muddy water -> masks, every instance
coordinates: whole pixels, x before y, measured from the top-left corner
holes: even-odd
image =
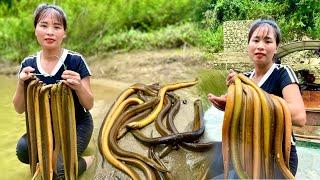
[[[16,79],[13,77],[0,76],[1,85],[0,92],[1,96],[0,105],[0,149],[1,147],[0,155],[1,163],[0,167],[1,179],[31,179],[30,175],[29,166],[18,161],[15,154],[16,143],[20,136],[25,133],[25,127],[24,114],[19,115],[15,112],[11,102],[15,87]],[[103,119],[110,106],[122,90],[126,89],[131,84],[126,84],[114,81],[93,79],[92,86],[95,98],[95,103],[94,107],[91,111],[94,121],[94,134],[88,148],[85,152],[85,155],[95,155],[96,159],[94,163],[79,179],[128,179],[128,177],[105,162],[103,170],[101,167],[101,157],[97,148],[97,137]],[[208,165],[208,160],[211,152],[201,153],[194,153],[180,148],[179,150],[172,151],[168,156],[163,159],[165,165],[172,173],[174,179],[198,179],[203,173]],[[184,99],[187,100],[187,104],[182,104],[181,108],[175,120],[178,130],[183,131],[188,131],[192,128],[193,114],[193,101],[195,98],[191,96],[187,96],[185,91],[181,90],[176,92]],[[147,154],[148,148],[142,145],[134,139],[129,132],[120,142],[120,146],[126,149],[142,154]],[[153,124],[143,129],[146,135],[158,136]],[[138,172],[143,177],[142,173]],[[161,150],[160,148],[155,150]]]
[[[29,166],[19,162],[15,155],[15,151],[16,143],[20,136],[25,133],[25,126],[24,115],[18,115],[14,110],[12,103],[12,96],[14,92],[15,86],[15,78],[11,78],[3,76],[0,76],[0,83],[1,81],[0,90],[0,135],[0,160],[1,158],[0,169],[1,175],[0,179],[30,179]]]

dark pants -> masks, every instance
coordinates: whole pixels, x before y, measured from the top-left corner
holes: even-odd
[[[92,135],[93,129],[93,122],[91,114],[89,112],[85,112],[81,118],[77,118],[76,126],[77,136],[77,142],[78,164],[78,174],[81,175],[86,169],[86,163],[84,159],[79,156],[84,152],[88,145],[90,141]],[[17,144],[16,151],[17,156],[20,161],[24,163],[29,164],[28,147],[27,138],[27,134],[24,134],[19,140]],[[64,167],[61,152],[58,156],[57,163],[57,174],[55,175],[57,179],[64,179]]]
[[[223,164],[222,147],[222,142],[218,143],[214,146],[212,160],[209,171],[207,175],[207,179],[224,179],[224,174],[223,176],[224,170]],[[291,173],[295,176],[297,171],[298,163],[298,158],[296,148],[294,145],[291,145],[291,149],[290,156],[289,164]],[[229,166],[229,170],[228,179],[239,179],[239,178],[233,168],[232,163],[230,163]],[[275,173],[276,178],[279,179],[284,179],[283,175],[279,169],[277,169]]]

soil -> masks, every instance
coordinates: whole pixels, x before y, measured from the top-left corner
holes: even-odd
[[[87,59],[94,78],[101,78],[114,80],[129,83],[138,82],[147,84],[156,82],[163,83],[192,79],[196,76],[198,70],[204,66],[203,53],[196,49],[176,49],[172,50],[143,51],[138,51],[127,53],[112,54],[110,53],[103,56],[95,57],[91,57]]]

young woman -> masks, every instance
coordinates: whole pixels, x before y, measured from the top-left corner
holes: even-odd
[[[252,23],[248,36],[248,54],[253,63],[254,68],[253,71],[245,74],[257,84],[261,88],[268,93],[276,95],[284,99],[288,105],[291,113],[293,125],[303,127],[306,121],[306,114],[302,97],[299,90],[298,81],[294,72],[289,66],[274,63],[273,58],[280,42],[280,30],[277,24],[273,20],[259,19]],[[297,170],[298,160],[296,149],[293,141],[290,156],[290,169],[293,175],[295,175]],[[219,97],[212,94],[208,94],[208,99],[217,107],[221,109],[225,109],[226,99],[226,95],[219,96]],[[234,82],[234,77],[237,73],[231,70],[227,77],[226,81],[228,85]]]
[[[15,109],[18,113],[22,113],[25,111],[24,102],[24,82],[35,74],[38,74],[37,78],[47,84],[51,84],[56,83],[57,80],[61,80],[72,89],[74,99],[77,135],[77,147],[78,155],[81,155],[87,147],[92,135],[93,127],[93,122],[92,117],[89,111],[93,106],[93,96],[90,83],[90,79],[91,73],[83,57],[78,53],[62,48],[61,44],[66,35],[67,24],[65,12],[59,7],[60,6],[44,4],[40,4],[36,9],[34,13],[34,21],[35,35],[42,49],[35,55],[27,57],[22,61],[19,73],[17,87],[14,95],[13,102]],[[17,145],[17,155],[20,161],[25,163],[29,163],[27,138],[25,133],[20,139]],[[85,157],[79,157],[78,161],[79,167],[79,174],[85,171],[92,162],[94,156],[89,156]],[[56,175],[58,179],[64,178],[64,172],[61,154],[58,158],[57,167],[58,174]]]

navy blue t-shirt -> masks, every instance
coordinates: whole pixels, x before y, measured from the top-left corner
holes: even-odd
[[[44,74],[42,75],[37,77],[46,84],[53,84],[60,80],[63,80],[61,76],[64,70],[71,70],[76,72],[80,74],[81,79],[85,78],[83,77],[91,76],[91,73],[84,59],[81,54],[67,50],[68,49],[63,49],[63,52],[58,62],[55,67],[52,71],[50,75],[42,69],[40,63],[40,53],[39,51],[36,55],[27,57],[21,62],[21,66],[19,72],[20,73],[23,68],[29,66],[35,69],[34,73],[39,74]],[[76,118],[80,116],[86,111],[82,106],[80,103],[78,98],[74,90],[72,90],[74,101],[75,106]]]
[[[280,64],[273,64],[271,67],[260,81],[258,84],[258,86],[268,93],[276,95],[283,98],[282,90],[288,85],[291,84],[298,84],[299,82],[294,72],[289,66]],[[253,72],[248,72],[244,74],[251,79],[254,75],[255,71],[251,71]]]

